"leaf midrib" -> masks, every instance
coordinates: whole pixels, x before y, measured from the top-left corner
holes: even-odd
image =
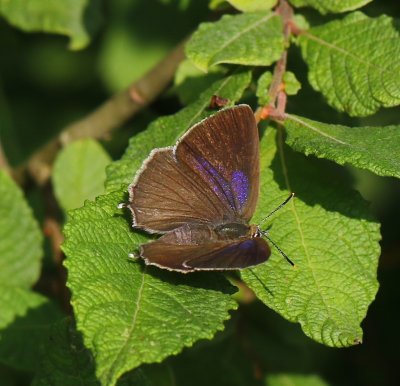
[[[301,226],[301,222],[296,209],[295,200],[292,200],[291,205],[291,209],[294,215],[296,222],[298,231],[301,238],[301,242],[307,261],[308,266],[319,295],[321,299],[326,310],[330,320],[335,321],[335,318],[331,316],[330,310],[326,302],[315,274],[313,266],[311,263],[310,256],[305,241],[303,231]],[[292,191],[289,179],[289,176],[284,154],[283,146],[282,129],[278,128],[278,151],[280,155],[280,159],[283,173],[286,185],[289,191]]]
[[[223,44],[219,47],[219,48],[213,55],[208,62],[207,65],[222,51],[229,45],[233,43],[233,42],[253,29],[257,27],[264,22],[266,22],[270,19],[276,15],[273,13],[269,13],[264,17],[257,22],[249,26],[248,27],[232,36],[232,38],[228,40]]]
[[[110,383],[114,375],[116,366],[121,362],[121,358],[125,353],[128,347],[128,343],[131,339],[136,326],[136,324],[140,308],[141,308],[141,302],[143,294],[145,283],[145,279],[147,270],[147,266],[145,266],[142,273],[142,280],[139,288],[138,293],[135,310],[132,318],[132,322],[127,335],[124,343],[120,348],[118,352],[105,377],[106,379],[106,385],[112,384]]]
[[[285,118],[287,118],[315,132],[342,145],[347,145],[351,149],[353,149],[353,151],[357,151],[361,154],[366,154],[370,153],[370,149],[364,146],[357,145],[353,142],[349,143],[342,141],[337,138],[330,135],[315,127],[310,123],[306,122],[300,118],[294,116],[289,114],[285,114]],[[380,153],[380,160],[384,160],[389,164],[391,164],[392,157],[390,157],[390,153],[385,153],[387,154]],[[392,169],[386,167],[384,168],[380,165],[372,163],[373,165],[378,166],[383,170],[388,171]],[[313,150],[316,152],[318,151],[315,149]],[[397,172],[397,170],[394,171]]]
[[[351,146],[350,144],[332,136],[326,133],[306,122],[301,119],[289,114],[285,114],[285,118],[290,119],[298,123],[303,125],[309,129],[314,131],[322,136],[326,137],[342,145],[346,145]]]
[[[119,364],[119,360],[126,350],[127,344],[131,338],[136,324],[137,317],[138,315],[145,282],[145,276],[147,267],[145,267],[142,274],[142,281],[139,289],[138,296],[136,304],[136,308],[133,316],[131,326],[127,337],[124,344],[120,349],[112,365],[108,371],[106,378],[107,380],[107,384],[109,384],[113,376],[117,362]],[[209,102],[207,101],[201,105],[197,112],[191,118],[188,123],[189,128],[193,123],[207,107]],[[216,91],[218,91],[225,87],[228,82],[232,79],[232,75],[223,81],[221,85]]]
[[[335,51],[339,52],[345,56],[349,57],[355,61],[373,69],[382,74],[386,72],[391,72],[387,67],[378,67],[375,63],[367,61],[366,60],[339,46],[327,41],[322,38],[315,35],[307,31],[302,34],[302,35],[319,44]],[[397,73],[392,75],[397,76]]]

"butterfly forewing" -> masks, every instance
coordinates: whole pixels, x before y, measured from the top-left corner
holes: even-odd
[[[259,190],[259,143],[258,132],[253,112],[248,106],[241,105],[236,107],[224,110],[193,127],[187,134],[183,136],[176,147],[175,151],[178,162],[187,165],[197,176],[196,181],[201,180],[211,187],[214,193],[226,210],[226,222],[240,219],[249,221],[253,214],[257,203]]]
[[[151,232],[162,233],[176,228],[188,222],[211,222],[214,218],[222,219],[226,210],[212,190],[204,181],[196,181],[196,176],[190,169],[176,161],[172,148],[155,149],[129,189],[130,197],[129,207],[133,213],[134,221],[134,226],[139,227]]]
[[[248,221],[254,212],[258,197],[259,183],[259,172],[258,133],[252,110],[246,104],[223,110],[192,127],[187,134],[182,137],[174,148],[155,149],[143,165],[129,189],[130,195],[129,206],[134,216],[134,225],[151,232],[162,233],[176,228],[186,223],[210,223],[217,224],[233,221]]]

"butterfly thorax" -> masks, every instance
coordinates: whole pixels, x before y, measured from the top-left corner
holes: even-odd
[[[237,223],[231,222],[233,223],[227,223],[221,224],[215,227],[214,230],[218,235],[220,239],[224,239],[233,240],[243,237],[260,237],[260,231],[258,226],[254,224],[250,225],[241,223]]]

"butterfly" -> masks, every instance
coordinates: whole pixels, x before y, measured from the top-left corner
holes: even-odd
[[[133,218],[133,227],[138,228],[150,233],[161,234],[160,238],[139,246],[139,256],[149,265],[184,273],[203,270],[229,270],[246,268],[265,262],[271,254],[270,248],[259,226],[248,223],[253,215],[258,201],[260,169],[259,160],[259,138],[257,126],[252,109],[246,105],[239,105],[234,107],[224,109],[194,125],[178,140],[175,146],[154,149],[143,163],[129,188],[129,201],[126,205],[131,211]]]

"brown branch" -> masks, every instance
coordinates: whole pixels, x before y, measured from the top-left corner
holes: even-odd
[[[125,90],[120,93],[115,95],[101,105],[91,113],[82,119],[64,128],[58,138],[54,139],[43,147],[28,160],[26,167],[38,185],[43,185],[49,178],[51,174],[51,167],[55,157],[61,145],[82,138],[91,137],[89,138],[102,139],[107,138],[112,131],[120,127],[128,120],[153,101],[167,86],[175,73],[177,67],[184,57],[184,42],[180,44],[152,69],[141,78]]]
[[[3,149],[3,147],[1,141],[0,142],[0,170],[4,170],[7,174],[11,174],[11,169],[9,164],[5,153]]]
[[[286,104],[286,93],[283,78],[286,71],[287,63],[287,49],[290,42],[290,38],[294,24],[293,21],[293,10],[286,0],[281,0],[276,10],[276,13],[281,16],[283,24],[284,45],[285,49],[280,58],[277,62],[274,68],[272,80],[268,91],[269,101],[268,105],[260,108],[254,114],[258,123],[261,119],[274,118],[281,120],[285,112]]]

